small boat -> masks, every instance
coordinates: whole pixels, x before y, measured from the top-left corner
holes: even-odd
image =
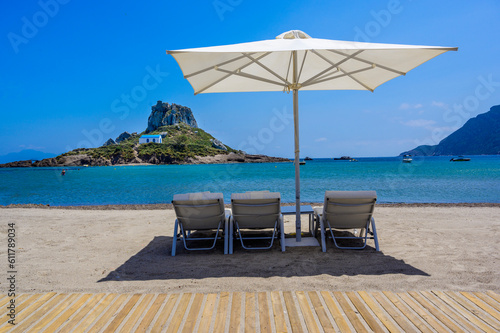
[[[307,163],[304,161],[299,161],[299,165],[304,165]]]
[[[456,162],[457,161],[469,161],[472,159],[468,158],[467,158],[463,156],[458,156],[458,157],[450,159],[450,161]]]
[[[349,160],[351,161],[349,162],[358,162],[358,160],[353,158]]]
[[[343,156],[339,158],[334,158],[334,160],[346,160],[350,161],[351,159],[351,157],[349,156]]]
[[[403,157],[403,158],[402,162],[405,163],[410,163],[412,162],[412,158],[411,155],[407,154],[406,153]]]

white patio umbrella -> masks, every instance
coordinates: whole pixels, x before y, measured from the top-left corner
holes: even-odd
[[[300,222],[300,191],[298,90],[373,90],[380,85],[407,72],[425,62],[447,51],[456,51],[457,47],[443,47],[353,42],[312,38],[300,30],[291,30],[276,37],[276,39],[230,45],[166,51],[175,58],[186,78],[196,93],[278,91],[293,92],[293,103],[295,146],[296,223],[296,239],[298,243],[301,239]]]

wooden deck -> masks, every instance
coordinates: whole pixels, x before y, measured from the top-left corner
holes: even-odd
[[[150,294],[94,294],[78,293],[64,294],[60,293],[20,294],[16,299],[16,325],[12,326],[7,321],[6,310],[11,298],[0,296],[1,321],[0,332],[180,332],[373,332],[500,332],[500,296],[493,292],[461,292],[429,291],[396,293],[390,292],[281,291],[277,292],[226,292],[206,294],[192,293]]]

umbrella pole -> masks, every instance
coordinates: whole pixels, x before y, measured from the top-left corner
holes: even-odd
[[[293,51],[292,56],[293,54],[293,104],[294,126],[294,130],[295,160],[294,158],[295,166],[295,195],[296,199],[295,203],[296,207],[296,241],[299,242],[301,241],[301,227],[300,204],[300,168],[299,151],[300,153],[299,144],[299,125],[298,102],[297,72],[297,51]]]
[[[295,151],[295,194],[296,202],[295,200],[296,210],[296,241],[299,242],[301,241],[301,226],[300,203],[300,177],[299,142],[299,129],[298,106],[298,89],[293,89],[293,103],[294,125]]]

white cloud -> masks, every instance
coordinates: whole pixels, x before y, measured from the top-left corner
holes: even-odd
[[[319,138],[314,141],[316,142],[320,142],[327,141],[327,138],[323,137],[321,138]]]
[[[415,109],[419,109],[423,107],[423,105],[419,103],[420,104],[412,104],[414,105],[407,103],[402,103],[399,108],[401,110]]]
[[[404,122],[401,122],[403,125],[411,127],[423,127],[428,128],[433,126],[436,122],[432,120],[420,119],[417,119],[408,121]]]
[[[441,108],[445,110],[448,110],[449,108],[448,104],[445,104],[447,103],[434,101],[432,102],[432,106],[435,106]]]
[[[25,149],[36,150],[45,149],[45,147],[32,145],[26,145],[22,144],[17,147]]]

